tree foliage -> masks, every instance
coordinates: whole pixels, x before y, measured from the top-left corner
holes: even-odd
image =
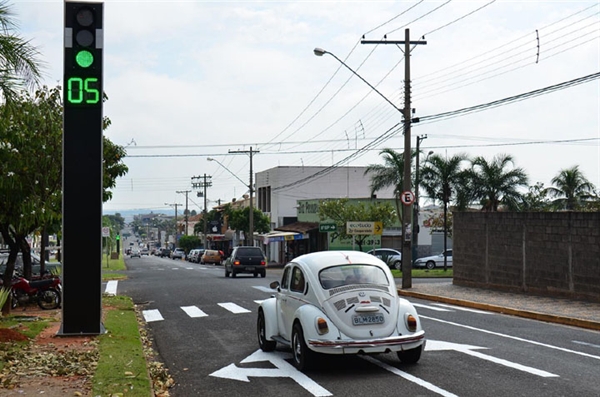
[[[596,201],[598,197],[595,193],[595,186],[589,182],[577,165],[570,168],[561,170],[550,182],[554,185],[545,189],[549,196],[555,198],[552,204],[555,209],[562,210],[567,210],[571,211],[580,209],[590,202]]]
[[[229,204],[225,207],[224,214],[228,217],[228,221],[230,228],[239,231],[243,231],[247,235],[249,231],[249,220],[250,208],[246,207],[239,209],[233,209]],[[271,230],[269,217],[265,215],[259,210],[257,208],[253,208],[253,226],[254,232],[261,233],[267,233]]]
[[[516,209],[522,201],[522,195],[518,190],[527,186],[528,178],[525,172],[522,168],[509,168],[514,164],[513,157],[507,154],[499,154],[489,161],[483,157],[479,156],[472,160],[472,167],[468,175],[471,180],[472,192],[474,199],[478,200],[481,205],[483,211],[497,212],[501,203],[510,209]]]
[[[384,203],[376,201],[350,203],[346,197],[342,199],[328,200],[320,202],[318,211],[320,220],[330,220],[336,223],[338,232],[341,238],[352,238],[353,236],[346,234],[346,223],[358,221],[372,222],[382,222],[384,228],[392,224],[396,215],[396,210],[388,203]],[[364,235],[354,235],[354,241],[362,252],[364,241],[370,236]]]
[[[18,99],[18,94],[22,89],[31,88],[37,85],[41,76],[42,63],[38,59],[39,53],[35,47],[28,41],[21,38],[15,32],[17,25],[14,15],[10,9],[9,1],[1,0],[0,3],[0,93],[5,102],[10,105],[14,101]]]

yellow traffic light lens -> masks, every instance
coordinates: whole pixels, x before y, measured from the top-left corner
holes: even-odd
[[[92,53],[86,50],[82,50],[77,53],[76,57],[76,61],[77,65],[83,68],[87,68],[87,67],[91,66],[94,60]]]

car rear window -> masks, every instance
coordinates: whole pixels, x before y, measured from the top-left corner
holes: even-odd
[[[259,257],[263,257],[262,249],[258,248],[252,248],[248,247],[250,248],[238,248],[236,255],[242,256]]]
[[[389,285],[389,281],[384,271],[379,267],[370,265],[354,264],[347,265],[333,266],[322,270],[319,274],[319,280],[323,288],[327,289],[354,284],[366,284]]]

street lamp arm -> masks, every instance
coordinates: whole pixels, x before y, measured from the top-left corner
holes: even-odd
[[[334,54],[330,52],[320,48],[315,48],[313,53],[317,56],[321,56],[325,54],[329,54],[333,57],[350,71],[365,83],[373,90],[398,111],[403,114],[403,110],[400,109],[392,102],[372,85],[356,72]]]
[[[209,157],[208,156],[207,161],[214,161],[216,162],[233,176],[239,181],[246,187],[248,187],[247,183],[245,182],[236,175],[219,161],[213,158]]]

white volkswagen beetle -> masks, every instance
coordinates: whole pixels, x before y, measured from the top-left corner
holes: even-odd
[[[293,361],[297,369],[305,370],[311,367],[318,353],[335,354],[367,354],[395,352],[403,363],[417,363],[425,344],[424,332],[414,306],[406,300],[398,297],[395,283],[390,270],[384,262],[372,255],[357,251],[323,251],[304,255],[296,258],[285,266],[281,282],[275,281],[270,286],[277,291],[275,295],[261,303],[258,311],[257,330],[259,346],[264,351],[274,351],[277,342],[292,347]]]

